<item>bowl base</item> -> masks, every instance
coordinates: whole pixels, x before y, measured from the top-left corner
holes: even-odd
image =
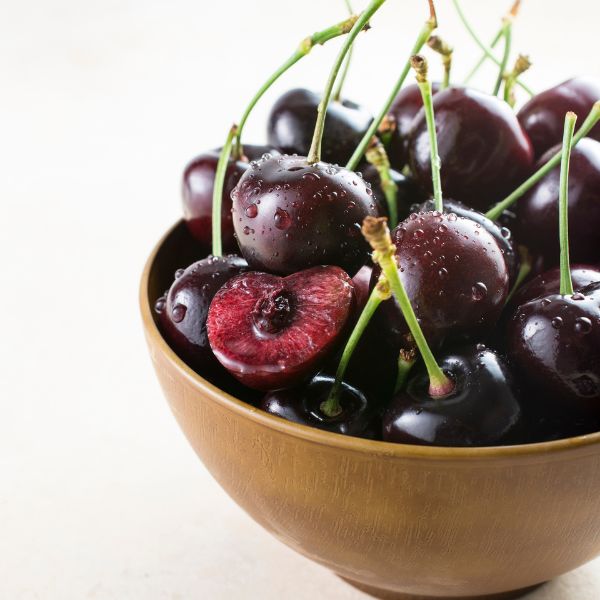
[[[347,583],[363,592],[381,600],[512,600],[524,596],[545,584],[543,583],[528,587],[497,594],[473,596],[454,596],[450,597],[446,596],[425,596],[409,594],[373,587],[353,580],[345,577],[340,577]]]

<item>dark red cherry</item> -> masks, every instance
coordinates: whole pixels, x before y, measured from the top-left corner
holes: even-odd
[[[570,257],[573,262],[597,262],[600,258],[600,142],[585,137],[572,149],[569,176],[569,211]],[[517,234],[533,252],[541,254],[547,268],[559,263],[558,209],[559,184],[560,174],[558,166],[533,187],[517,204]],[[560,151],[560,147],[553,147],[539,160],[539,166],[548,161],[553,154]]]
[[[352,281],[355,293],[355,311],[357,318],[366,304],[370,293],[370,285],[372,274],[372,267],[369,265],[365,265],[360,269],[352,279]]]
[[[249,269],[245,260],[238,256],[230,255],[223,257],[210,256],[176,272],[175,279],[168,292],[155,303],[158,325],[163,336],[176,353],[192,368],[218,385],[231,378],[217,361],[210,347],[206,327],[206,320],[211,300],[224,283],[236,275]]]
[[[182,180],[182,193],[184,218],[191,233],[201,244],[203,252],[207,253],[211,250],[212,238],[212,208],[214,181],[220,153],[220,149],[215,149],[204,153],[193,159],[185,168]],[[222,201],[222,240],[224,251],[228,253],[238,252],[238,247],[234,235],[231,213],[231,192],[238,182],[243,173],[249,168],[249,161],[256,160],[266,153],[280,154],[266,146],[252,145],[244,145],[245,160],[230,159],[225,178]]]
[[[396,97],[390,109],[389,113],[394,119],[396,127],[388,150],[388,156],[394,168],[401,170],[406,164],[408,160],[408,139],[414,118],[423,106],[421,91],[417,84],[411,84],[402,88]],[[432,85],[432,93],[435,94],[439,91],[440,83],[434,82]]]
[[[501,445],[513,443],[519,438],[521,427],[521,407],[506,364],[496,352],[481,345],[470,345],[445,353],[439,360],[440,367],[454,380],[455,390],[447,396],[433,399],[428,392],[429,378],[425,369],[421,368],[409,379],[406,390],[399,393],[394,397],[383,417],[383,441],[410,444],[463,447]]]
[[[569,111],[575,112],[579,116],[578,127],[580,126],[596,101],[600,99],[600,81],[591,78],[577,77],[568,80],[533,97],[522,107],[517,116],[533,145],[536,157],[540,156],[549,149],[562,142],[565,114]],[[600,141],[600,124],[593,128],[588,136]]]
[[[508,326],[508,343],[509,353],[525,380],[536,389],[545,402],[561,406],[571,411],[590,411],[600,416],[600,281],[577,290],[573,295],[564,296],[557,293],[543,296],[519,306]]]
[[[219,361],[240,381],[249,387],[266,391],[294,386],[315,373],[339,341],[353,308],[354,294],[351,280],[345,272],[334,266],[319,266],[283,278],[263,273],[246,273],[229,280],[214,297],[209,310],[207,322],[208,336],[212,350]]]
[[[317,110],[322,95],[300,88],[288,91],[278,99],[272,109],[268,119],[268,143],[285,153],[305,156],[309,153],[317,116]],[[331,102],[328,107],[322,143],[322,157],[323,161],[342,165],[346,164],[366,132],[373,119],[372,115],[356,104],[347,100]]]
[[[474,337],[492,328],[498,319],[506,301],[509,288],[509,277],[505,258],[495,238],[480,224],[470,219],[458,216],[454,213],[425,212],[413,213],[392,232],[392,240],[396,247],[396,258],[400,271],[400,276],[427,340],[434,346],[439,345],[445,338]],[[397,347],[406,347],[405,337],[408,330],[399,307],[393,299],[382,304],[379,310],[385,324],[382,328],[386,335],[397,340]],[[379,275],[378,269],[374,269],[374,278]]]
[[[264,398],[259,406],[267,412],[290,421],[332,432],[359,437],[374,437],[376,428],[377,416],[362,392],[346,383],[341,384],[339,400],[343,411],[335,417],[326,416],[321,409],[321,403],[327,400],[335,379],[327,375],[317,375],[308,382],[294,388],[269,392]]]
[[[442,187],[447,196],[479,210],[486,210],[516,188],[531,173],[533,158],[532,146],[510,107],[506,102],[492,96],[472,89],[452,87],[439,92],[434,96],[433,101],[441,168]],[[415,178],[426,191],[432,192],[430,145],[424,110],[420,110],[415,118],[408,143],[411,170]]]
[[[366,216],[378,214],[370,185],[354,172],[322,162],[310,165],[304,157],[283,156],[256,162],[242,177],[232,194],[234,227],[242,253],[253,269],[281,274],[293,273],[309,267],[322,264],[337,265],[353,276],[367,260],[370,248],[361,235],[361,224]]]

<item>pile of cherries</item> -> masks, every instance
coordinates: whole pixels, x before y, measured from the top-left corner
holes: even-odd
[[[537,442],[600,431],[600,124],[600,82],[576,77],[532,97],[517,113],[505,99],[466,86],[429,83],[425,58],[415,54],[409,61],[417,75],[417,84],[399,84],[379,117],[331,92],[340,66],[354,40],[385,0],[373,0],[364,12],[304,41],[300,53],[339,34],[345,41],[323,95],[297,88],[280,96],[268,116],[268,146],[241,144],[241,127],[233,127],[224,148],[202,153],[186,167],[183,177],[184,217],[201,259],[176,273],[171,287],[155,304],[156,322],[169,345],[194,370],[220,388],[279,417],[332,432],[399,443],[447,446],[486,446]],[[573,137],[574,117],[566,112],[577,113],[581,136]],[[426,27],[427,38],[437,23],[433,11]],[[504,76],[505,87],[519,80]]]

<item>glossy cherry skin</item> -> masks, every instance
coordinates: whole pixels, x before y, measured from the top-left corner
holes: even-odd
[[[354,303],[354,292],[351,280],[345,272],[334,266],[318,266],[283,278],[259,272],[246,273],[229,280],[216,294],[211,304],[207,319],[207,331],[211,348],[218,360],[233,376],[250,388],[267,391],[295,386],[315,373],[339,343],[350,318]]]
[[[597,262],[600,258],[600,142],[583,138],[572,151],[569,174],[569,203],[570,259],[575,262]],[[547,267],[555,266],[559,261],[559,251],[558,218],[560,170],[558,166],[539,182],[522,198],[517,203],[517,210],[518,237],[526,242],[532,252],[541,254]],[[540,166],[561,148],[555,147],[545,154],[539,162]]]
[[[221,387],[229,386],[231,378],[216,359],[210,347],[207,334],[206,321],[211,300],[224,283],[233,277],[248,270],[248,266],[245,260],[238,256],[231,255],[223,257],[208,257],[176,272],[174,281],[166,295],[157,300],[155,307],[159,329],[166,340],[180,358],[201,375]]]
[[[394,119],[396,128],[392,136],[392,141],[388,150],[388,156],[394,168],[401,170],[406,164],[408,160],[408,138],[411,131],[413,121],[418,112],[423,106],[421,91],[417,84],[411,84],[402,88],[396,97],[390,109],[389,113]],[[440,82],[432,82],[432,93],[435,95],[439,90],[440,86]]]
[[[533,160],[532,146],[508,104],[500,99],[472,89],[451,87],[437,93],[433,99],[441,169],[442,186],[446,195],[471,207],[485,211],[516,188],[531,172]],[[423,108],[415,117],[408,144],[411,170],[415,178],[424,189],[431,194],[432,187],[429,137]]]
[[[203,251],[207,253],[211,250],[212,238],[212,206],[215,175],[221,149],[215,149],[204,153],[193,159],[185,168],[182,180],[182,194],[184,218],[190,232],[200,243]],[[231,211],[231,192],[238,182],[243,173],[249,168],[249,161],[256,160],[266,153],[280,154],[266,146],[250,145],[244,145],[245,156],[243,160],[236,160],[230,159],[226,173],[223,190],[221,215],[222,221],[222,241],[225,254],[239,251],[234,235]]]
[[[600,281],[579,289],[571,296],[552,294],[541,297],[519,306],[508,326],[508,344],[509,354],[523,377],[537,392],[543,402],[560,406],[574,414],[582,410],[600,417]]]
[[[581,125],[595,102],[600,99],[600,81],[590,78],[576,77],[538,94],[531,98],[519,111],[517,117],[530,139],[534,148],[535,156],[539,157],[552,147],[562,142],[565,114],[569,111],[575,112],[579,117],[577,127]],[[600,123],[592,129],[588,136],[600,141]]]
[[[329,417],[323,413],[320,407],[321,403],[326,400],[334,382],[334,378],[327,375],[317,375],[308,382],[297,387],[289,389],[270,392],[263,399],[259,407],[269,413],[293,422],[332,432],[359,437],[373,438],[376,429],[373,425],[377,418],[376,413],[369,404],[365,395],[356,388],[343,382],[340,391],[340,403],[343,410],[337,417]]]
[[[353,286],[355,291],[355,309],[356,317],[358,318],[368,300],[370,293],[370,284],[372,276],[372,267],[369,265],[365,265],[360,269],[352,279]]]
[[[429,378],[424,368],[420,368],[409,380],[405,391],[396,394],[383,417],[383,439],[390,442],[436,446],[462,447],[502,445],[513,443],[519,438],[522,424],[521,406],[507,366],[502,358],[494,351],[483,346],[468,345],[446,353],[438,359],[440,366],[454,381],[455,389],[450,395],[435,399],[428,394]]]
[[[297,88],[284,93],[275,103],[268,118],[267,134],[269,143],[284,153],[304,156],[308,155],[311,144],[317,116],[317,109],[321,99],[321,95],[305,89]],[[334,164],[345,165],[362,139],[373,119],[372,115],[356,104],[347,100],[333,101],[328,106],[322,143],[322,160]]]
[[[367,215],[379,215],[370,185],[354,172],[321,162],[309,166],[305,157],[283,156],[258,162],[243,175],[232,194],[234,226],[242,254],[254,269],[279,274],[290,274],[312,266],[324,264],[339,266],[352,276],[366,263],[370,248],[361,235],[361,224]]]
[[[509,277],[505,259],[494,237],[478,223],[452,213],[427,212],[413,213],[392,232],[392,240],[396,247],[396,260],[400,269],[400,276],[428,342],[437,347],[447,338],[476,337],[494,326],[504,306],[509,289]],[[407,327],[396,300],[381,304],[382,329],[389,338],[396,339],[397,348],[406,347]],[[374,279],[379,275],[379,269],[374,269]]]

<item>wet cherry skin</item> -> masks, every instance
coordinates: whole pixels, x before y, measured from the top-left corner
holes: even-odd
[[[326,400],[334,382],[333,376],[320,374],[300,386],[289,389],[269,392],[258,406],[269,413],[290,421],[332,432],[359,437],[373,438],[376,430],[377,416],[363,393],[355,387],[343,382],[340,391],[340,403],[343,411],[337,416],[329,417],[323,413],[320,407],[321,403]]]
[[[447,196],[479,210],[486,210],[516,188],[531,173],[533,160],[532,146],[512,110],[507,103],[493,96],[468,88],[451,87],[437,93],[433,99],[441,169],[442,188]],[[415,117],[408,143],[411,170],[415,178],[426,191],[432,193],[430,146],[425,116],[423,108]]]
[[[519,306],[509,323],[507,332],[509,356],[515,363],[523,378],[537,393],[538,401],[566,409],[573,416],[582,411],[600,417],[600,281],[576,290],[574,295],[564,296],[556,293],[543,296]]]
[[[288,91],[278,99],[272,109],[268,119],[268,142],[284,153],[305,156],[309,153],[316,121],[318,106],[321,100],[321,95],[305,89],[297,88]],[[328,107],[322,144],[322,159],[326,162],[342,165],[346,164],[363,137],[374,117],[358,105],[348,100],[340,101],[332,101]]]
[[[514,443],[519,438],[522,425],[521,406],[506,363],[496,352],[481,345],[468,345],[442,354],[438,361],[441,367],[455,382],[455,390],[445,397],[433,398],[428,393],[429,379],[424,368],[419,368],[409,380],[406,389],[395,395],[383,416],[383,441],[410,444],[457,447],[488,446]]]
[[[597,262],[600,258],[600,142],[584,137],[572,151],[569,174],[569,207],[570,257],[573,262]],[[559,264],[558,214],[560,169],[556,167],[524,196],[516,204],[517,220],[517,236],[525,242],[532,252],[542,254],[546,268]],[[557,146],[548,151],[539,161],[539,167],[561,149]]]
[[[595,102],[600,99],[600,81],[591,78],[581,77],[575,77],[540,93],[531,98],[519,111],[517,117],[530,139],[534,148],[535,156],[539,157],[552,147],[561,143],[563,135],[565,113],[569,111],[575,112],[579,117],[577,127],[581,125]],[[589,136],[600,141],[600,123],[592,129]]]
[[[370,248],[361,235],[361,224],[367,215],[378,216],[378,211],[370,185],[354,172],[322,162],[310,165],[305,157],[284,156],[259,161],[243,175],[232,194],[234,226],[241,252],[253,269],[280,274],[290,274],[312,266],[324,264],[339,266],[352,276],[366,263]]]
[[[211,348],[218,360],[234,377],[250,388],[267,391],[295,386],[315,373],[340,342],[354,307],[354,289],[350,278],[341,268],[333,266],[318,266],[288,276],[284,278],[260,272],[245,273],[228,281],[214,296],[207,316],[207,331]]]
[[[221,286],[233,277],[248,270],[247,262],[239,256],[230,255],[223,257],[208,257],[176,272],[174,281],[166,295],[158,299],[155,305],[155,311],[159,328],[165,339],[182,360],[204,377],[226,389],[230,389],[231,378],[215,358],[209,344],[206,327],[206,320],[211,301]]]
[[[190,232],[200,243],[203,251],[207,253],[211,250],[212,238],[212,204],[215,175],[221,149],[214,149],[201,154],[192,160],[185,168],[182,179],[182,194],[184,218]],[[266,146],[254,145],[244,145],[244,159],[236,160],[230,159],[225,178],[222,199],[222,241],[225,254],[239,252],[234,235],[231,213],[231,192],[238,182],[243,173],[249,168],[249,162],[258,159],[267,152],[277,156],[279,153]]]

